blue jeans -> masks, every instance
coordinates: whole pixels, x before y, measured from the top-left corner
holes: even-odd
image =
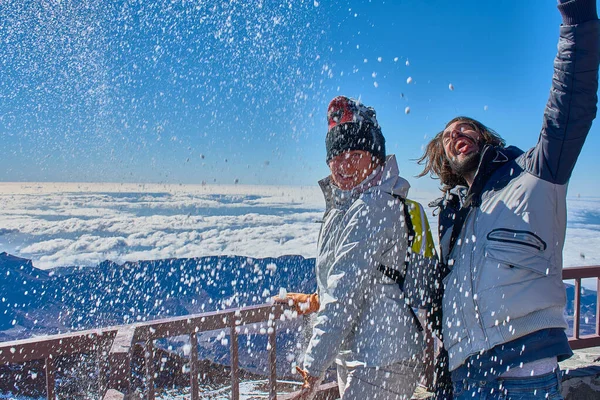
[[[561,387],[560,370],[557,368],[556,372],[551,372],[546,374],[532,377],[523,377],[499,378],[494,381],[481,381],[469,379],[453,382],[454,388],[454,400],[535,400],[539,399],[550,400],[564,400],[561,394]]]

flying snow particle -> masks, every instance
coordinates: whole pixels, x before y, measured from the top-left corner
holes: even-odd
[[[411,110],[410,111],[410,107],[406,107],[405,110],[405,114],[409,114]]]
[[[450,91],[453,91],[454,90],[454,86],[451,84],[450,83],[448,87]]]
[[[275,272],[277,268],[277,265],[274,263],[269,263],[266,267],[266,269],[270,271]]]
[[[405,63],[407,67],[408,66],[410,65],[409,60],[408,59]]]
[[[486,104],[484,107],[484,111],[487,111],[488,110],[488,106]]]
[[[238,184],[239,183],[239,179],[237,177],[234,181],[234,184]]]
[[[378,57],[377,60],[378,62],[382,62],[382,57]]]
[[[373,72],[372,75],[373,78],[376,78],[377,74],[376,72]]]
[[[368,59],[366,57],[363,61],[364,63],[368,63]]]
[[[412,83],[413,80],[412,77],[408,77],[406,81],[408,85],[409,84]]]
[[[397,57],[396,57],[392,60],[395,62],[397,62],[399,58]]]
[[[374,87],[377,88],[379,86],[377,82],[375,80],[374,85]]]
[[[319,7],[319,2],[318,1],[314,1],[314,7]]]

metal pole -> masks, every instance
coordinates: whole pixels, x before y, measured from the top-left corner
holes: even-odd
[[[236,329],[235,318],[233,312],[229,317],[230,326],[231,346],[230,350],[231,358],[231,400],[239,400],[239,374],[238,339]]]
[[[147,400],[155,400],[154,379],[154,359],[153,354],[154,350],[153,345],[153,339],[147,339],[145,346],[145,352],[144,354],[145,362],[146,378]]]
[[[199,400],[199,394],[198,371],[198,341],[197,334],[198,333],[194,332],[190,334],[191,351],[190,356],[190,376],[191,400]]]
[[[47,390],[47,400],[55,400],[56,397],[55,392],[55,385],[54,366],[54,362],[51,355],[45,359],[46,388]]]
[[[277,400],[277,380],[276,357],[276,331],[275,320],[273,319],[268,321],[271,325],[271,327],[268,327],[268,354],[270,370],[269,373],[269,400]]]
[[[574,312],[573,335],[574,338],[579,339],[580,335],[579,329],[580,327],[580,306],[581,284],[581,278],[576,278],[575,281],[574,305]]]
[[[597,291],[596,310],[596,335],[600,336],[600,277],[598,277],[597,280]]]

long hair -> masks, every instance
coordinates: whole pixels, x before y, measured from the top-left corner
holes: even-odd
[[[483,145],[489,144],[490,145],[504,147],[506,142],[493,130],[487,127],[480,122],[471,118],[463,116],[459,116],[450,120],[442,131],[437,134],[427,145],[423,155],[417,161],[419,165],[424,165],[424,170],[416,177],[421,177],[429,174],[433,179],[439,179],[442,185],[441,189],[445,192],[459,185],[467,185],[465,179],[453,172],[445,152],[442,138],[444,130],[450,125],[456,122],[461,122],[467,124],[481,135]]]

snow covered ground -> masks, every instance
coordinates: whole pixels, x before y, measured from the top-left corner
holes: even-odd
[[[287,255],[301,255],[308,258],[314,257],[324,202],[319,188],[315,186],[302,187],[286,186],[245,186],[187,185],[84,183],[0,183],[0,250],[32,260],[35,266],[41,268],[77,265],[95,265],[106,259],[121,263],[127,261],[221,255],[239,255],[260,258]],[[600,198],[569,198],[567,237],[564,254],[564,266],[600,265]],[[411,191],[411,197],[426,204],[440,194]],[[432,229],[436,229],[436,219],[429,214]]]

